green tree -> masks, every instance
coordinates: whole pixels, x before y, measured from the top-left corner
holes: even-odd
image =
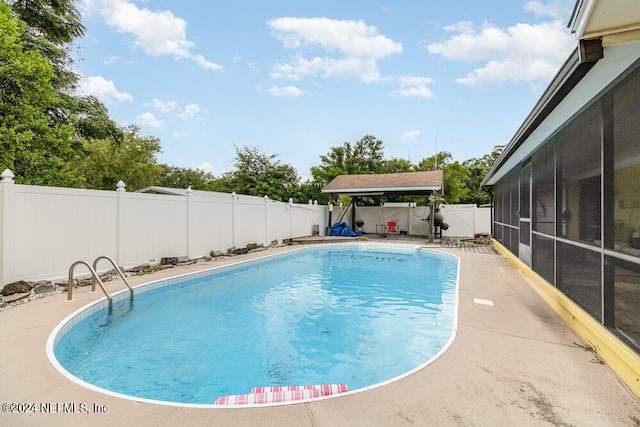
[[[112,190],[116,188],[117,182],[121,180],[125,182],[127,191],[133,191],[157,184],[158,178],[162,171],[162,166],[156,163],[156,155],[161,152],[161,146],[158,138],[141,136],[139,128],[135,126],[130,126],[123,129],[123,137],[121,141],[110,138],[91,140],[83,139],[83,151],[74,162],[74,172],[85,180],[88,187],[95,189]]]
[[[487,174],[491,167],[502,152],[504,148],[504,145],[498,145],[493,148],[491,153],[487,154],[480,158],[474,158],[464,161],[463,164],[467,169],[468,178],[467,179],[466,185],[469,190],[468,195],[462,199],[461,203],[471,203],[479,205],[490,203],[490,197],[489,193],[483,190],[480,185],[481,182]]]
[[[321,193],[321,189],[337,176],[345,174],[355,174],[384,173],[383,149],[384,150],[382,141],[370,135],[366,135],[353,145],[349,142],[345,142],[342,146],[335,147],[331,147],[329,153],[320,157],[321,161],[321,165],[312,167],[311,172],[313,179],[313,183],[308,186],[314,191],[311,195],[313,199],[317,199],[322,203],[326,203],[329,196]]]
[[[451,153],[446,151],[441,151],[437,153],[438,154],[423,159],[418,163],[417,170],[422,171],[427,171],[439,169],[442,169],[444,165],[450,164],[453,160],[453,157]]]
[[[186,188],[190,186],[195,190],[209,190],[209,188],[215,180],[215,178],[212,174],[201,170],[177,167],[165,165],[160,165],[160,171],[157,183],[160,186],[174,188]]]
[[[107,109],[100,101],[91,96],[72,95],[77,92],[80,76],[72,69],[73,61],[71,54],[71,46],[75,39],[84,35],[85,29],[81,21],[81,17],[75,5],[75,0],[15,0],[7,2],[11,5],[13,13],[24,23],[20,38],[26,49],[38,51],[49,63],[53,70],[51,82],[60,100],[56,108],[49,111],[51,123],[67,124],[73,126],[78,137],[99,138],[122,138],[122,132],[108,115]]]
[[[53,121],[56,112],[64,103],[52,84],[54,72],[51,66],[37,50],[29,49],[20,38],[25,25],[15,17],[6,3],[1,2],[0,10],[0,169],[9,168],[15,173],[17,182],[27,184],[67,186],[76,186],[82,184],[82,178],[74,177],[68,166],[76,147],[72,144],[74,129],[70,124]]]
[[[305,202],[297,199],[300,189],[299,178],[295,169],[291,165],[281,163],[274,154],[269,155],[261,152],[257,147],[248,147],[244,146],[240,148],[235,147],[236,154],[234,162],[235,170],[222,176],[213,188],[224,191],[257,196],[267,196],[272,199],[280,201],[286,201],[291,198],[298,202]]]
[[[26,24],[23,28],[22,38],[27,48],[39,51],[48,61],[55,71],[54,86],[58,89],[69,89],[77,82],[78,78],[77,74],[70,70],[72,62],[68,47],[76,38],[84,35],[85,29],[81,21],[81,17],[75,6],[75,0],[8,0],[14,14]]]
[[[352,145],[350,142],[346,142],[341,146],[335,147],[331,147],[329,153],[320,157],[322,164],[318,167],[312,167],[311,171],[313,176],[327,183],[337,176],[343,174],[353,174],[376,173],[382,172],[383,160],[383,142],[370,135],[367,135]]]
[[[468,177],[466,166],[458,162],[453,160],[453,156],[450,152],[442,151],[433,156],[421,160],[418,165],[418,170],[435,170],[436,168],[443,171],[444,181],[444,198],[446,203],[458,203],[466,197],[469,191],[466,185]]]
[[[393,158],[384,161],[383,168],[385,173],[402,173],[411,172],[415,170],[415,166],[409,161],[405,159],[399,158]]]
[[[455,160],[454,162],[447,164],[442,167],[444,178],[444,198],[446,203],[460,203],[469,194],[469,189],[465,186],[468,179],[467,168],[462,164]]]

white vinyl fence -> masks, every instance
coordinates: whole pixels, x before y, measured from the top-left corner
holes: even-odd
[[[396,222],[398,230],[406,231],[410,235],[427,236],[429,232],[429,208],[425,206],[413,206],[408,203],[401,204],[397,203],[389,203],[378,207],[356,207],[355,221],[363,220],[362,232],[372,234],[376,233],[389,222]],[[448,230],[443,230],[442,237],[471,237],[479,233],[491,233],[491,208],[479,208],[474,205],[445,205],[441,210],[445,221],[449,226]],[[351,226],[351,208],[336,206],[333,213],[333,222],[337,221],[344,214],[343,221]],[[356,231],[360,231],[359,227]]]
[[[157,264],[164,257],[186,256],[191,259],[207,256],[212,250],[225,252],[232,247],[243,247],[250,243],[268,245],[273,241],[309,236],[316,230],[323,236],[328,225],[327,207],[315,203],[303,204],[285,203],[257,197],[231,194],[206,197],[202,192],[173,195],[126,192],[122,182],[115,191],[104,191],[21,185],[14,184],[12,172],[6,170],[1,174],[0,190],[0,287],[17,280],[36,280],[65,278],[71,265],[79,259],[90,264],[99,256],[108,255],[120,266],[127,268],[146,263]],[[378,226],[394,220],[398,229],[413,235],[425,236],[429,234],[428,207],[390,204],[380,207],[356,207],[356,220],[364,221],[363,232],[373,234],[378,232]],[[490,209],[466,205],[447,205],[442,211],[449,226],[442,236],[472,237],[475,233],[490,233]],[[331,216],[334,224],[345,213],[343,220],[351,226],[351,213],[336,205]],[[105,261],[101,271],[108,269],[109,265]]]
[[[206,256],[213,250],[227,251],[230,247],[243,247],[250,243],[269,245],[273,241],[311,235],[315,224],[323,234],[327,220],[327,208],[316,203],[300,204],[278,202],[266,198],[229,194],[227,198],[215,197],[165,195],[127,192],[121,182],[116,191],[104,191],[21,185],[14,184],[12,172],[5,170],[0,183],[0,287],[17,280],[59,279],[67,276],[69,267],[76,261],[82,260],[90,264],[99,256],[106,255],[125,268],[145,263],[159,263],[162,257],[187,256],[191,259]],[[110,268],[107,262],[98,267]]]

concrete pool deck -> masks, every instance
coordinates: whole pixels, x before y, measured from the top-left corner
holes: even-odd
[[[275,407],[202,409],[157,405],[126,400],[89,390],[68,380],[51,365],[44,350],[47,339],[56,325],[75,310],[102,296],[100,292],[89,294],[89,287],[74,289],[74,301],[66,302],[66,293],[38,299],[0,312],[0,403],[35,404],[35,413],[0,413],[0,426],[27,425],[209,425],[232,426],[255,425],[335,426],[458,425],[464,426],[513,425],[640,426],[640,400],[590,351],[582,340],[544,301],[503,257],[497,254],[469,252],[432,247],[456,255],[461,258],[458,330],[453,344],[442,356],[427,367],[398,381],[373,389],[340,397]],[[222,260],[211,261],[129,278],[133,286],[159,279],[240,261],[290,249],[283,247]],[[111,292],[124,286],[120,281],[105,282]],[[475,303],[474,299],[493,301],[493,306]],[[74,413],[64,412],[73,409],[72,403],[76,404]]]

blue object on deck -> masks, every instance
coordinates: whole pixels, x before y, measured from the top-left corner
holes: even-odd
[[[361,233],[357,233],[352,230],[345,222],[336,222],[331,228],[331,236],[336,236],[355,237],[361,235]]]

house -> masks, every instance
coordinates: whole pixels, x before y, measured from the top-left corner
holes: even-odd
[[[638,395],[640,388],[640,2],[636,0],[580,0],[576,4],[569,26],[576,37],[578,46],[565,63],[484,179],[482,185],[491,191],[493,200],[492,231],[498,247],[530,277],[536,289]]]

